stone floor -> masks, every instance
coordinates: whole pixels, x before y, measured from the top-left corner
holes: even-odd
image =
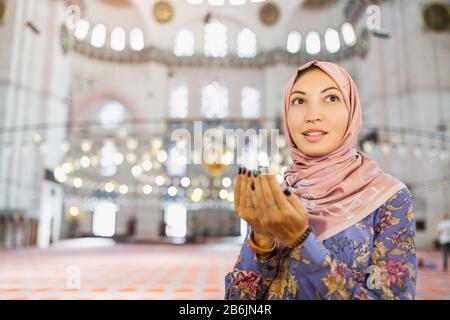
[[[211,243],[199,245],[116,245],[112,243],[90,240],[92,242],[80,242],[69,245],[62,245],[49,249],[0,250],[0,299],[166,299],[224,299],[224,276],[232,267],[239,251],[239,243]],[[436,265],[435,269],[418,269],[417,299],[450,299],[450,272],[444,273],[441,268],[441,260],[440,253],[435,251],[419,251],[418,257]]]

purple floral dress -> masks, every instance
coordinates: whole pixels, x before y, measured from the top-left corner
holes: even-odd
[[[284,248],[277,249],[268,255],[262,256],[256,255],[248,245],[248,234],[232,272],[228,273],[225,278],[225,299],[233,300],[242,299],[346,299],[414,299],[416,279],[415,226],[412,196],[406,187],[395,194],[374,212],[356,224],[322,242],[311,232],[303,244],[291,250]]]

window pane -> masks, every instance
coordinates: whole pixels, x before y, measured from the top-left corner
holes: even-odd
[[[211,22],[205,26],[205,36],[204,51],[206,56],[211,57],[223,57],[227,55],[227,32],[226,28],[223,24],[215,22]]]
[[[103,24],[99,24],[95,26],[92,32],[91,43],[92,46],[97,47],[102,47],[105,45],[106,39],[106,28]]]
[[[243,118],[256,118],[260,116],[260,94],[259,90],[253,87],[247,86],[242,88],[241,95],[241,114]]]
[[[291,31],[288,36],[287,45],[287,51],[290,53],[297,53],[300,51],[301,45],[301,34],[297,31]]]
[[[82,19],[78,21],[78,22],[75,29],[74,34],[77,39],[81,41],[86,39],[87,36],[89,31],[90,25],[88,21],[83,19]]]
[[[228,89],[224,86],[215,81],[203,88],[202,97],[202,113],[205,117],[210,118],[215,118],[213,117],[221,118],[225,118],[228,114]]]
[[[132,50],[136,51],[140,51],[144,49],[144,36],[143,31],[139,28],[135,28],[131,30],[130,35],[130,46]]]
[[[332,53],[336,53],[340,48],[340,44],[339,35],[337,31],[334,29],[330,28],[326,30],[325,37],[325,42],[328,52]]]
[[[126,43],[126,34],[124,29],[119,27],[116,27],[112,30],[111,35],[111,48],[116,51],[122,51],[125,49]]]
[[[238,36],[237,51],[238,56],[243,58],[248,57],[252,57],[256,56],[257,52],[257,44],[256,37],[255,33],[251,30],[247,28],[245,28],[240,32]]]
[[[306,42],[306,49],[308,53],[313,55],[319,53],[321,49],[320,37],[318,33],[314,31],[312,31],[307,35]]]
[[[169,204],[165,209],[166,235],[170,237],[185,237],[187,230],[187,210],[185,206],[181,204]]]
[[[346,45],[350,47],[354,46],[357,42],[357,39],[354,28],[353,27],[350,23],[344,23],[341,28],[343,38]]]
[[[125,114],[125,110],[123,106],[120,102],[116,101],[107,101],[101,108],[98,114],[98,120],[101,126],[106,129],[112,129],[117,127],[124,119]]]
[[[169,116],[173,118],[183,118],[187,117],[188,109],[189,92],[187,87],[183,85],[178,86],[172,90],[169,103]]]
[[[194,53],[194,37],[193,32],[187,29],[183,29],[179,31],[178,31],[176,35],[175,40],[174,54],[177,56],[192,56]]]
[[[113,236],[115,233],[116,211],[117,209],[115,204],[110,202],[101,202],[96,206],[94,210],[92,230],[94,235],[98,236],[109,237]]]

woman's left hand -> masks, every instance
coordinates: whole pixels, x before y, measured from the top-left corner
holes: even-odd
[[[258,174],[256,177],[252,177],[255,189],[251,191],[252,202],[256,209],[260,221],[264,228],[271,234],[286,245],[289,246],[302,236],[308,227],[308,214],[307,210],[296,196],[289,193],[284,194],[274,175]]]

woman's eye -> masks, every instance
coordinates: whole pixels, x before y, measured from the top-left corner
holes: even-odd
[[[339,101],[339,98],[335,95],[331,95],[327,97],[327,100],[332,101],[330,102],[335,102]]]
[[[294,99],[292,102],[292,104],[304,104],[304,99],[300,98],[296,98],[298,99]]]

